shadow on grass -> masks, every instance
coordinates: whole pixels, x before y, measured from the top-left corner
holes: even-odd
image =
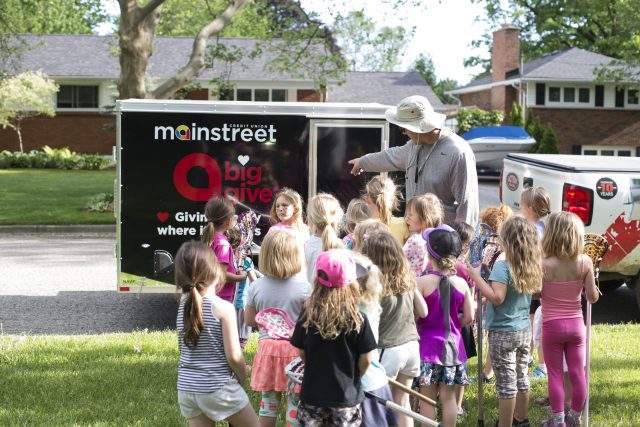
[[[178,304],[176,296],[172,294],[120,294],[115,291],[89,291],[87,292],[61,292],[54,296],[40,296],[6,295],[0,296],[0,322],[4,333],[14,334],[19,333],[42,334],[88,334],[112,332],[127,332],[146,329],[151,330],[163,330],[175,327]]]

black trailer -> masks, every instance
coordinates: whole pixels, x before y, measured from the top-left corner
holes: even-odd
[[[371,175],[352,176],[347,161],[365,154],[401,144],[406,140],[394,126],[390,128],[383,115],[388,106],[373,104],[319,103],[261,103],[216,101],[125,100],[117,102],[117,174],[116,191],[118,290],[122,292],[175,292],[172,275],[163,269],[163,254],[173,255],[184,241],[198,240],[206,221],[203,211],[206,202],[214,193],[235,199],[237,212],[250,209],[262,215],[253,240],[259,245],[269,226],[268,215],[274,193],[284,187],[294,188],[305,200],[320,192],[333,193],[345,207],[351,199],[360,195],[366,181]]]

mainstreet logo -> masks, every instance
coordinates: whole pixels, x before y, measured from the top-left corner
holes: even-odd
[[[220,127],[214,127],[210,128],[202,126],[198,126],[193,122],[190,127],[186,125],[180,125],[176,127],[170,126],[155,126],[154,137],[155,140],[171,141],[175,140],[186,141],[238,142],[236,141],[251,142],[276,142],[276,130],[274,125],[242,124],[235,124],[229,125],[225,123]]]

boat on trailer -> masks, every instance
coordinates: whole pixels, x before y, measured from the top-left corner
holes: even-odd
[[[501,169],[503,165],[503,161],[507,154],[512,153],[527,153],[536,142],[522,127],[516,126],[494,126],[492,127],[480,127],[471,129],[463,134],[462,138],[468,142],[475,155],[476,161],[476,165],[478,169]]]

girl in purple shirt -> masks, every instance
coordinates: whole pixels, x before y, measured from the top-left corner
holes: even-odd
[[[420,338],[421,371],[419,380],[421,393],[433,399],[439,396],[442,407],[442,421],[444,425],[455,426],[457,417],[457,405],[455,393],[455,384],[462,385],[467,383],[467,372],[464,364],[467,358],[461,334],[461,327],[472,322],[473,317],[472,298],[468,285],[463,279],[456,276],[456,262],[461,250],[461,242],[456,232],[446,224],[433,228],[429,228],[422,233],[432,265],[432,270],[416,280],[418,290],[424,298],[428,307],[428,316],[417,321],[417,327]],[[429,405],[420,404],[420,413],[431,419],[435,419],[435,408]]]

